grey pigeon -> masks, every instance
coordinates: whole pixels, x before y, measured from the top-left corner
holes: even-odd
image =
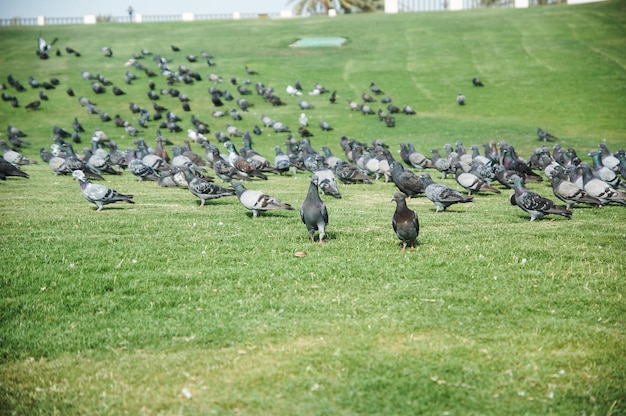
[[[620,160],[617,156],[617,151],[615,155],[610,152],[606,144],[601,143],[597,146],[600,148],[601,155],[600,157],[603,165],[608,168],[614,170],[619,170]]]
[[[346,184],[363,183],[372,184],[370,177],[363,173],[355,166],[349,165],[346,161],[341,160],[336,163],[334,170],[335,175],[342,183]]]
[[[275,148],[275,155],[274,164],[276,168],[280,173],[281,175],[288,172],[291,165],[289,157],[282,151],[281,147],[277,145]]]
[[[457,103],[462,106],[463,105],[465,105],[466,98],[465,97],[462,93],[458,93],[457,98]]]
[[[300,208],[300,216],[308,231],[310,236],[311,242],[315,242],[314,234],[317,229],[319,232],[319,244],[323,244],[325,235],[325,229],[328,224],[328,212],[325,204],[321,199],[319,195],[318,183],[319,179],[315,174],[311,178],[307,195]]]
[[[526,212],[530,214],[531,217],[530,222],[539,219],[548,214],[560,215],[570,219],[572,215],[572,212],[563,207],[555,205],[553,201],[525,188],[522,178],[519,176],[515,175],[510,179],[513,182],[515,193],[511,196],[510,201],[512,205],[516,205]]]
[[[616,189],[621,188],[626,189],[626,184],[622,183],[619,177],[615,171],[605,166],[601,158],[602,154],[599,150],[591,150],[588,155],[592,157],[593,163],[592,172],[594,177],[605,182],[611,186]]]
[[[193,175],[190,169],[185,167],[183,171],[188,184],[188,188],[191,193],[201,199],[201,208],[205,205],[206,200],[215,199],[227,196],[231,196],[235,195],[235,190],[221,187],[218,185],[212,183],[201,177]]]
[[[326,195],[330,195],[334,197],[339,199],[341,198],[341,194],[338,188],[338,185],[333,171],[325,167],[324,162],[324,156],[318,154],[315,157],[317,164],[317,168],[314,169],[314,172],[317,178],[319,188],[321,188],[322,192]]]
[[[594,177],[590,166],[587,163],[583,162],[575,169],[575,172],[579,170],[582,177],[583,188],[588,194],[601,200],[606,203],[613,202],[626,205],[626,194],[617,190],[605,182]]]
[[[151,166],[145,163],[140,159],[136,157],[135,149],[129,147],[126,152],[126,160],[128,164],[128,167],[132,174],[136,176],[139,181],[147,180],[158,181],[160,176],[158,172]]]
[[[436,205],[436,212],[445,211],[450,206],[457,203],[462,203],[473,202],[473,197],[463,195],[458,191],[452,188],[434,182],[428,173],[422,173],[420,176],[424,185],[426,197]]]
[[[402,247],[401,251],[405,251],[407,246],[415,250],[416,240],[419,234],[419,225],[417,213],[409,209],[406,204],[406,200],[407,196],[404,193],[398,192],[394,194],[392,201],[396,201],[396,208],[392,218],[392,226],[397,236],[402,243]]]
[[[382,94],[383,92],[379,87],[375,85],[374,81],[373,80],[370,84],[370,91],[378,95],[378,94]]]
[[[227,141],[223,144],[227,149],[229,154],[228,156],[228,160],[232,166],[244,176],[257,177],[264,180],[267,180],[267,176],[253,166],[243,157],[238,153],[231,141]]]
[[[546,131],[545,131],[539,127],[537,129],[537,134],[540,139],[545,142],[548,141],[556,140],[557,138],[553,135]]]
[[[118,192],[103,185],[91,183],[86,177],[84,173],[80,170],[74,170],[72,176],[78,180],[82,192],[87,201],[94,203],[98,207],[97,212],[101,211],[105,205],[117,202],[125,202],[133,204],[135,203],[132,201],[133,195],[125,195]]]
[[[569,181],[568,176],[563,167],[558,164],[551,172],[551,182],[554,195],[565,203],[568,210],[578,203],[583,203],[592,205],[601,206],[605,204],[605,202],[597,198],[592,196],[572,182]]]
[[[20,153],[13,150],[8,145],[4,140],[0,140],[0,150],[2,150],[4,159],[8,162],[15,166],[23,165],[27,165],[31,164],[36,163],[36,161],[32,161],[28,158]]]
[[[254,218],[259,217],[260,213],[265,211],[282,209],[289,210],[294,210],[291,205],[284,203],[273,197],[257,190],[247,190],[240,181],[234,181],[230,184],[235,190],[240,203],[247,209],[251,210]]]
[[[486,182],[482,180],[477,176],[470,172],[465,172],[459,162],[453,164],[453,168],[455,173],[455,178],[458,184],[467,190],[469,194],[480,192],[484,192],[500,194],[500,190],[492,187]]]

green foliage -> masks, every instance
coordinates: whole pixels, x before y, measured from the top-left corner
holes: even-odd
[[[624,324],[626,213],[624,207],[576,208],[572,219],[550,218],[535,222],[508,201],[509,190],[499,195],[478,195],[475,202],[435,214],[433,203],[420,196],[407,202],[419,214],[421,229],[417,250],[402,253],[391,225],[396,188],[390,183],[341,186],[342,200],[324,197],[330,216],[326,245],[312,245],[296,210],[266,213],[256,220],[232,197],[207,202],[204,208],[190,192],[137,181],[130,173],[106,177],[105,185],[135,196],[136,205],[114,204],[97,213],[84,199],[75,180],[68,176],[55,176],[43,162],[26,168],[31,179],[13,178],[0,183],[0,259],[4,267],[0,282],[0,414],[620,414],[624,412],[626,330]],[[583,6],[397,15],[365,14],[325,18],[114,25],[0,28],[0,75],[17,77],[29,90],[19,94],[21,109],[0,101],[0,120],[25,130],[32,145],[21,152],[37,161],[39,148],[52,144],[52,125],[70,130],[74,116],[86,127],[83,144],[97,127],[125,148],[133,144],[125,132],[86,113],[76,98],[85,95],[104,110],[137,124],[127,102],[151,109],[145,74],[130,85],[123,84],[126,60],[143,47],[171,59],[170,68],[186,65],[202,74],[203,81],[175,87],[191,97],[192,114],[208,122],[213,133],[229,123],[250,131],[263,113],[296,129],[300,109],[283,89],[298,80],[309,90],[316,81],[338,93],[338,104],[330,105],[326,95],[302,97],[317,107],[308,113],[315,149],[327,144],[340,157],[339,136],[366,141],[382,139],[398,159],[398,143],[412,141],[422,154],[460,139],[466,146],[505,139],[525,158],[540,144],[535,133],[537,125],[555,134],[563,147],[575,147],[582,158],[602,140],[613,150],[624,146],[625,75],[624,1]],[[251,79],[272,87],[288,105],[274,108],[254,94],[245,98],[254,105],[241,122],[213,118],[206,74],[213,72],[225,78],[217,87],[235,92],[226,80],[232,75],[245,80],[244,64],[260,72]],[[417,109],[417,116],[396,116],[396,128],[388,128],[375,117],[350,112],[345,100],[359,98],[373,80],[399,105],[408,104]],[[248,183],[298,208],[308,189],[307,173]],[[289,49],[295,38],[322,35],[348,37],[348,44],[336,49]],[[23,109],[39,92],[26,85],[29,74],[41,82],[55,76],[61,83],[36,112]],[[94,95],[80,71],[102,74],[128,93]],[[39,32],[49,41],[57,36],[62,55],[42,62],[33,54]],[[265,129],[252,146],[271,160],[274,146],[283,144],[287,136]],[[181,127],[190,128],[189,117],[174,98],[163,95],[159,102],[182,117]],[[219,65],[185,62],[184,56],[206,50]],[[552,198],[548,183],[529,184],[532,190]],[[315,127],[322,118],[336,128],[327,134]],[[162,133],[178,145],[187,133]],[[155,122],[142,135],[154,145]],[[461,108],[454,99],[461,90],[468,100]],[[479,90],[470,84],[475,75],[487,85]],[[64,53],[65,45],[82,52],[80,58]],[[114,56],[106,59],[99,48],[111,46]],[[163,77],[156,77],[157,89],[167,87]],[[66,96],[67,87],[73,87],[77,97]],[[182,52],[172,53],[169,44],[180,46]],[[454,178],[440,181],[456,188]]]

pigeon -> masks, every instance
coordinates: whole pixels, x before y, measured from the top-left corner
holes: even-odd
[[[590,195],[599,199],[606,203],[613,202],[626,205],[626,194],[617,190],[602,180],[595,178],[590,166],[587,163],[583,162],[574,170],[582,176],[583,189]]]
[[[308,118],[306,114],[302,112],[299,118],[299,123],[300,127],[307,127],[308,125]]]
[[[336,91],[333,91],[330,96],[329,98],[329,102],[332,104],[335,104],[336,102]]]
[[[36,161],[32,161],[27,157],[20,153],[10,148],[4,140],[0,140],[0,150],[2,150],[4,159],[8,162],[15,166],[22,165],[27,165],[37,163]]]
[[[595,197],[590,195],[585,191],[572,182],[570,182],[564,168],[558,165],[551,172],[551,183],[554,195],[561,200],[566,203],[566,209],[570,210],[576,203],[583,203],[592,205],[601,206],[605,204],[605,202]]]
[[[213,145],[209,144],[206,148],[206,154],[211,155],[212,165],[216,175],[226,182],[231,182],[234,180],[251,180],[242,172],[240,172],[230,164],[228,160],[224,159],[221,155],[218,148]]]
[[[420,177],[425,188],[424,192],[429,200],[435,204],[436,208],[436,212],[445,211],[450,206],[457,203],[462,203],[473,202],[473,197],[463,195],[458,191],[441,184],[435,183],[430,176],[429,173],[422,173]]]
[[[275,152],[274,165],[281,175],[288,172],[291,165],[289,157],[283,152],[280,146],[276,145],[275,148]]]
[[[422,178],[411,171],[404,168],[401,163],[397,161],[393,161],[390,165],[392,180],[398,189],[409,197],[415,196],[425,192],[425,187]]]
[[[530,222],[541,218],[548,214],[560,215],[570,219],[572,215],[572,212],[563,207],[555,205],[553,201],[525,188],[522,178],[519,176],[515,175],[510,178],[513,183],[515,192],[511,195],[510,199],[511,205],[516,205],[531,215]]]
[[[398,192],[394,194],[392,201],[396,201],[396,208],[392,218],[392,226],[397,236],[402,243],[402,247],[401,251],[404,252],[408,245],[411,249],[415,249],[416,244],[416,240],[419,234],[419,227],[418,216],[416,212],[408,208],[406,204],[406,200],[407,196],[404,193]]]
[[[465,97],[462,93],[458,93],[457,98],[457,103],[462,106],[463,105],[465,105],[466,98]]]
[[[439,153],[438,149],[432,149],[431,151],[432,155],[431,159],[434,166],[437,170],[441,172],[442,176],[442,179],[446,179],[448,173],[452,173],[451,162],[446,158],[442,158]]]
[[[38,45],[36,53],[41,59],[48,59],[48,53],[53,45],[57,42],[58,38],[54,38],[52,42],[48,44],[41,35],[38,38]]]
[[[253,166],[243,157],[238,153],[231,141],[226,141],[224,144],[228,151],[228,160],[235,169],[240,172],[245,176],[250,176],[259,178],[267,181],[267,176]]]
[[[200,208],[205,205],[206,200],[219,198],[227,196],[231,196],[235,195],[235,190],[221,187],[221,186],[214,184],[201,177],[194,175],[188,167],[183,167],[183,171],[188,184],[188,188],[191,193],[201,199]]]
[[[301,96],[302,94],[301,90],[299,90],[293,86],[292,85],[288,85],[286,88],[286,92],[291,96]]]
[[[4,157],[0,157],[0,180],[6,180],[6,177],[12,176],[19,177],[29,178],[29,176],[26,172],[22,171],[19,167],[12,164],[5,160]]]
[[[235,190],[240,203],[247,209],[251,210],[254,218],[259,217],[261,211],[276,210],[280,209],[291,210],[295,209],[291,205],[284,203],[273,197],[257,190],[247,190],[240,181],[234,181],[230,184]]]
[[[379,87],[375,85],[374,81],[373,80],[370,84],[370,91],[375,94],[377,95],[379,94],[383,94],[383,92]]]
[[[604,166],[612,170],[618,171],[619,169],[620,161],[617,155],[613,155],[609,150],[606,144],[600,142],[599,146],[601,155],[600,158]]]
[[[320,128],[324,131],[330,131],[334,129],[329,125],[329,123],[323,120],[322,119],[319,123]]]
[[[126,195],[118,192],[103,185],[91,183],[86,177],[84,173],[80,170],[74,170],[72,176],[78,180],[82,192],[87,201],[93,203],[98,207],[96,211],[100,212],[105,205],[117,202],[126,202],[134,205],[133,195]]]
[[[141,159],[137,158],[135,153],[135,149],[129,147],[126,152],[126,158],[128,165],[128,167],[132,174],[136,176],[139,181],[147,180],[158,181],[160,176],[158,172],[152,167],[143,162]]]
[[[342,197],[333,171],[325,167],[324,162],[324,156],[318,154],[314,157],[318,166],[314,169],[314,173],[317,178],[317,184],[322,191],[326,195],[330,195],[334,197],[339,199]]]
[[[616,189],[621,188],[626,189],[626,183],[623,183],[615,171],[605,166],[604,165],[601,156],[602,156],[601,151],[597,150],[593,150],[589,152],[589,156],[591,156],[593,161],[592,172],[594,177],[605,182],[611,186]]]
[[[492,187],[485,181],[480,179],[479,177],[474,174],[469,172],[465,172],[461,164],[457,162],[452,165],[453,170],[454,169],[456,182],[467,190],[470,195],[477,192],[484,192],[500,194],[500,190]]]
[[[623,179],[626,181],[626,151],[623,149],[619,149],[615,154],[619,161],[619,165],[616,168],[620,173]]]
[[[363,173],[355,166],[349,165],[346,161],[341,160],[337,162],[334,168],[334,172],[336,176],[342,183],[347,184],[364,183],[368,184],[372,184],[371,178]]]
[[[37,100],[36,100],[29,103],[25,106],[26,109],[35,110],[39,108],[41,104],[41,101]]]
[[[554,140],[558,139],[555,136],[545,131],[539,127],[537,129],[537,134],[540,139],[545,142]]]
[[[416,113],[416,112],[412,107],[408,105],[404,105],[402,108],[402,113],[406,114],[407,115],[415,115]]]
[[[472,80],[473,85],[476,87],[483,87],[484,85],[478,78],[474,77]]]
[[[308,231],[310,236],[311,242],[315,242],[314,234],[317,229],[319,232],[319,244],[324,244],[325,229],[328,224],[329,218],[327,208],[325,204],[320,197],[318,187],[319,179],[315,174],[311,178],[307,195],[300,208],[300,216]]]
[[[430,168],[434,167],[432,160],[428,158],[424,155],[416,151],[413,143],[409,142],[406,144],[400,144],[401,151],[401,155],[405,163],[421,171],[425,168]]]

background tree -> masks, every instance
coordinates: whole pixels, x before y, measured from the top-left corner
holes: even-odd
[[[288,0],[288,4],[294,4],[294,12],[296,15],[300,15],[306,12],[313,14],[324,13],[322,14],[327,14],[329,9],[333,8],[344,13],[361,12],[372,12],[378,10],[382,10],[384,5],[384,0]]]

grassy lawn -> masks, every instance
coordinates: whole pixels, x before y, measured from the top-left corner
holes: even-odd
[[[19,151],[39,163],[25,168],[31,179],[11,178],[0,183],[0,261],[0,414],[204,415],[209,414],[271,415],[416,415],[617,415],[626,413],[626,283],[626,208],[615,205],[599,208],[575,207],[572,220],[554,216],[530,223],[529,215],[509,203],[509,189],[498,195],[477,194],[474,203],[453,206],[441,214],[423,195],[407,201],[418,214],[421,228],[417,249],[403,253],[391,225],[396,187],[379,179],[371,185],[340,185],[341,200],[323,196],[330,215],[326,245],[312,244],[297,211],[307,192],[310,174],[304,172],[245,183],[293,205],[296,211],[274,211],[255,219],[233,196],[207,202],[205,207],[186,189],[161,188],[155,182],[140,182],[129,172],[99,182],[135,197],[136,205],[108,205],[99,213],[85,200],[72,176],[56,176],[39,158],[39,148],[52,145],[53,125],[70,131],[75,116],[86,129],[76,150],[88,147],[91,133],[99,127],[124,150],[134,142],[123,130],[80,107],[79,95],[95,101],[98,108],[137,124],[128,102],[152,111],[147,82],[154,80],[157,91],[168,86],[163,75],[151,78],[124,63],[143,48],[170,59],[170,70],[184,64],[201,75],[203,80],[174,86],[190,97],[191,113],[183,112],[179,100],[163,94],[158,102],[182,117],[180,133],[161,132],[176,145],[186,140],[191,114],[210,124],[209,140],[221,147],[213,134],[231,124],[250,132],[264,114],[296,130],[301,109],[284,88],[299,79],[314,110],[307,110],[314,149],[325,145],[342,158],[341,135],[366,142],[382,139],[399,161],[399,143],[413,142],[421,154],[459,140],[466,146],[504,140],[527,159],[538,145],[537,126],[554,134],[563,148],[575,148],[582,159],[602,141],[613,151],[626,146],[626,2],[622,0],[582,6],[545,6],[525,10],[495,9],[445,13],[377,14],[281,20],[277,19],[151,24],[0,28],[0,79],[20,101],[19,109],[0,101],[1,139],[6,140],[7,124],[25,130],[32,145]],[[245,98],[254,105],[241,121],[211,116],[215,108],[207,91],[212,85],[238,95],[229,77],[270,85],[287,105],[274,108],[254,92]],[[408,103],[418,114],[396,116],[396,126],[390,129],[376,117],[349,111],[348,98],[359,102],[373,80],[398,107]],[[61,83],[37,111],[23,108],[40,92],[27,84],[29,75],[41,82],[56,77]],[[344,36],[348,42],[340,48],[289,48],[292,42],[306,36]],[[288,136],[265,127],[252,146],[269,159]],[[127,95],[94,94],[80,71],[105,75]],[[34,55],[39,33],[63,53],[44,62]],[[316,81],[337,93],[337,104],[329,104],[328,95],[308,96]],[[185,55],[212,54],[217,66],[186,62]],[[557,202],[547,181],[529,184],[530,189]],[[154,146],[157,122],[152,121],[140,136]],[[28,89],[19,93],[5,82],[10,74]],[[444,180],[432,169],[435,180],[460,190],[452,175]],[[129,86],[123,82],[127,69],[140,77]],[[316,126],[323,119],[335,129],[325,133]],[[211,72],[224,78],[219,85],[206,79]],[[467,96],[467,106],[456,105],[457,93]],[[143,65],[158,73],[157,65],[148,57]],[[473,88],[471,78],[479,77],[487,86]],[[65,46],[80,51],[81,58],[65,53]],[[112,47],[113,57],[104,57],[102,46]],[[260,74],[247,75],[245,64]],[[236,108],[233,100],[222,109]]]

